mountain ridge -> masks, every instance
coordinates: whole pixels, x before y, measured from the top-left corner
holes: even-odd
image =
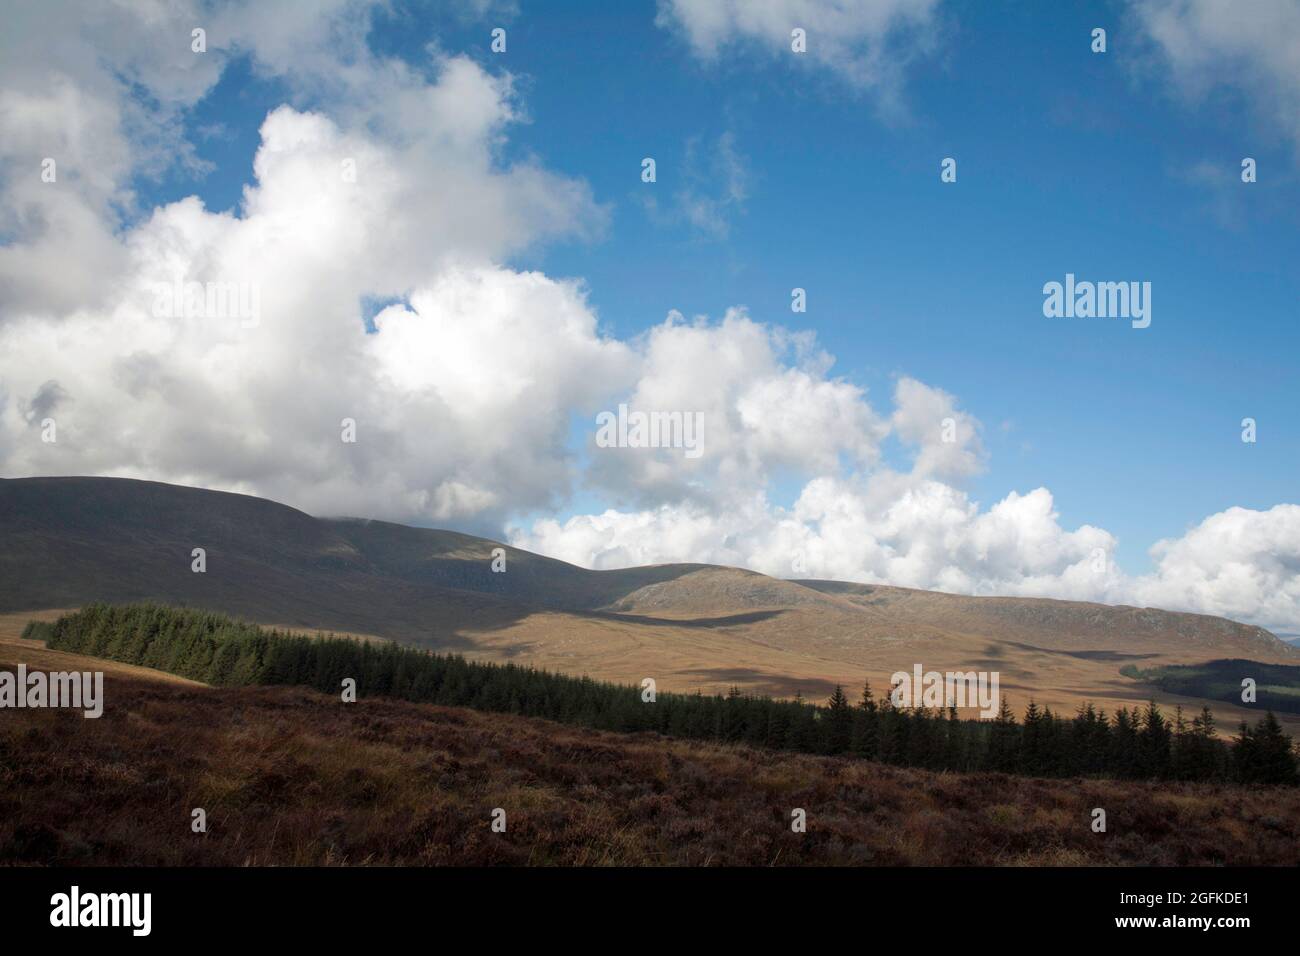
[[[318,518],[296,508],[256,496],[137,479],[70,477],[0,478],[0,610],[63,606],[103,599],[213,599],[220,611],[244,612],[227,589],[198,587],[225,574],[219,562],[230,560],[240,573],[258,564],[267,588],[286,597],[310,575],[330,579],[344,589],[382,584],[395,589],[400,602],[410,587],[447,599],[451,591],[470,610],[488,596],[491,604],[672,619],[804,607],[841,611],[887,612],[894,619],[921,627],[945,621],[944,628],[979,636],[1065,626],[1104,641],[1122,627],[1127,634],[1174,630],[1190,641],[1211,644],[1214,638],[1232,638],[1283,655],[1292,648],[1267,630],[1212,615],[1047,598],[964,595],[879,584],[774,578],[748,569],[697,563],[677,563],[608,570],[591,570],[480,536],[353,516]],[[42,558],[57,558],[75,570],[87,570],[86,554],[69,557],[69,547],[105,548],[111,544],[136,552],[168,543],[167,569],[154,559],[145,565],[160,576],[150,589],[124,567],[103,568],[75,583],[43,566]],[[207,578],[190,572],[191,549],[205,547],[210,568]],[[505,549],[506,573],[492,572],[493,550]],[[400,639],[407,629],[400,627],[377,634]]]
[[[1211,616],[1040,598],[972,597],[883,585],[774,578],[744,569],[701,564],[673,564],[595,571],[473,535],[362,518],[322,518],[255,496],[132,479],[68,477],[0,479],[0,613],[74,608],[96,600],[114,603],[149,601],[209,608],[269,626],[358,634],[496,662],[509,661],[616,682],[639,682],[652,675],[664,690],[724,692],[732,685],[760,695],[824,697],[838,685],[884,687],[893,672],[915,667],[1000,672],[1002,692],[1016,708],[1032,697],[1055,708],[1072,708],[1087,700],[1118,708],[1146,700],[1149,692],[1117,672],[1125,662],[1150,667],[1227,658],[1294,664],[1300,652],[1263,629]],[[206,548],[207,573],[191,572],[192,549]],[[491,571],[495,548],[505,550],[506,573]],[[1222,718],[1235,722],[1242,714],[1226,710]]]

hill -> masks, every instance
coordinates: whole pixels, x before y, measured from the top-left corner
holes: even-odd
[[[595,572],[479,537],[363,519],[318,517],[256,497],[142,481],[101,478],[0,479],[0,612],[76,607],[94,601],[185,604],[227,612],[267,624],[363,634],[491,660],[512,660],[634,684],[651,675],[664,690],[723,690],[733,684],[754,692],[824,698],[838,682],[854,688],[867,678],[882,686],[896,669],[997,669],[1004,693],[1019,710],[1030,697],[1067,712],[1087,698],[1109,707],[1145,702],[1148,690],[1118,673],[1126,662],[1148,667],[1229,658],[1293,664],[1300,653],[1262,629],[1202,615],[1027,598],[980,598],[843,582],[780,580],[740,569],[684,564]],[[1215,709],[1225,727],[1252,713],[1218,703]],[[207,573],[191,572],[191,551],[206,549]],[[506,573],[490,569],[496,547],[506,554]],[[1162,702],[1200,707],[1198,702],[1159,692]]]

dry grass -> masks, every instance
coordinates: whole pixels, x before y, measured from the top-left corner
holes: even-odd
[[[0,711],[0,862],[32,864],[228,865],[389,864],[973,865],[1138,864],[1300,864],[1300,791],[937,774],[857,762],[581,730],[544,721],[375,699],[351,705],[303,689],[215,689],[114,676],[108,679],[106,714],[96,721],[65,711]],[[1096,835],[1089,827],[1094,806],[1107,809],[1108,833]],[[489,816],[496,806],[507,810],[508,832],[491,833]],[[790,810],[807,809],[808,833],[791,833]],[[189,830],[193,807],[207,810],[208,833]]]
[[[1242,720],[1257,721],[1258,709],[1177,695],[1141,685],[1119,674],[1119,667],[1133,659],[1142,667],[1176,663],[1198,663],[1223,654],[1171,637],[1145,639],[1124,645],[1141,651],[1135,658],[1091,656],[1089,650],[1106,646],[1091,637],[1059,642],[1074,648],[1050,647],[1041,635],[1026,641],[971,635],[914,624],[891,624],[822,608],[794,608],[765,619],[736,625],[704,628],[670,624],[666,614],[654,625],[616,618],[584,618],[562,612],[540,612],[491,630],[468,628],[462,633],[473,643],[462,652],[473,659],[524,664],[621,683],[636,683],[654,676],[661,691],[724,693],[733,685],[751,693],[791,698],[797,691],[810,700],[826,699],[839,683],[855,700],[865,679],[879,692],[888,687],[891,674],[920,663],[928,670],[986,670],[999,672],[1001,692],[1018,715],[1031,700],[1068,716],[1088,701],[1111,713],[1121,707],[1141,707],[1154,698],[1170,715],[1180,704],[1190,717],[1208,703],[1225,735],[1232,735]],[[1289,733],[1300,736],[1300,715],[1277,715]]]

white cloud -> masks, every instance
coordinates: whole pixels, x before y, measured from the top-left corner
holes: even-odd
[[[1300,5],[1292,0],[1244,0],[1232,4],[1218,0],[1135,0],[1134,11],[1141,28],[1160,51],[1181,94],[1196,102],[1217,88],[1232,88],[1254,109],[1276,124],[1300,147]]]
[[[1151,548],[1157,570],[1135,581],[1133,591],[1139,601],[1156,606],[1184,607],[1233,618],[1264,622],[1266,626],[1290,633],[1300,632],[1300,505],[1282,503],[1264,512],[1237,507],[1212,515],[1178,539],[1162,540]]]
[[[49,209],[64,201],[92,223],[107,251],[91,268],[97,289],[67,291],[69,266],[86,253],[85,237],[49,230],[1,250],[34,278],[28,287],[0,291],[0,447],[10,474],[90,473],[148,477],[262,493],[320,513],[344,512],[440,522],[496,524],[513,509],[552,507],[571,487],[568,416],[591,412],[628,377],[630,350],[602,336],[581,284],[499,266],[511,254],[553,236],[587,234],[604,220],[585,185],[528,163],[505,165],[497,159],[503,130],[518,117],[510,81],[455,57],[436,61],[433,82],[384,63],[370,64],[391,95],[369,111],[363,97],[341,99],[337,117],[283,105],[266,118],[241,216],[208,212],[194,197],[159,208],[137,225],[116,231],[111,210],[50,183]],[[157,288],[183,282],[238,286],[257,314],[160,314]],[[365,335],[361,298],[403,298],[375,319],[379,334]],[[38,407],[49,408],[58,425],[58,442],[42,443]],[[357,420],[357,444],[339,440],[344,417]],[[355,182],[343,174],[345,160],[355,163]]]
[[[1225,511],[1157,550],[1153,574],[1125,579],[1108,559],[1116,540],[1099,527],[1062,528],[1048,489],[1009,494],[984,511],[959,484],[985,466],[980,423],[942,389],[901,376],[889,412],[877,412],[860,386],[832,374],[832,360],[809,333],[789,333],[732,308],[717,322],[673,315],[629,342],[603,335],[582,283],[504,267],[510,256],[554,237],[598,235],[607,216],[583,183],[528,161],[504,163],[504,139],[523,114],[510,75],[489,73],[466,58],[431,53],[426,69],[375,57],[363,43],[369,3],[334,2],[313,19],[294,7],[239,5],[211,16],[207,58],[188,52],[197,7],[175,4],[46,6],[51,19],[17,13],[0,42],[0,208],[10,226],[0,249],[0,465],[7,474],[97,474],[145,477],[259,493],[322,514],[348,513],[497,530],[509,519],[561,509],[581,482],[614,508],[512,531],[518,544],[598,568],[684,559],[742,565],[784,576],[821,576],[972,592],[1140,601],[1232,615],[1293,629],[1300,604],[1300,506]],[[196,161],[179,132],[184,111],[215,83],[228,54],[250,52],[259,71],[282,73],[296,99],[268,114],[240,214],[210,212],[194,197],[135,215],[134,178]],[[876,82],[873,64],[898,24],[926,25],[932,4],[781,2],[704,7],[681,0],[670,7],[701,51],[719,51],[731,36],[774,37],[791,15],[809,16],[810,44],[855,81]],[[702,413],[702,450],[595,448],[594,416],[620,402],[641,410]],[[258,317],[159,314],[157,286],[183,280],[255,289]],[[732,208],[746,197],[744,166],[723,141],[719,203]],[[913,459],[906,471],[883,466],[881,445],[892,432]],[[363,331],[362,298],[399,299],[375,317],[376,334]],[[40,183],[39,159],[58,156],[59,183]],[[585,472],[571,436],[575,419],[588,435]],[[58,443],[41,442],[41,419],[57,419]],[[357,444],[340,441],[342,418],[357,420]],[[800,489],[788,507],[772,502],[777,486]]]
[[[1085,525],[1072,531],[1061,527],[1050,492],[1042,487],[1023,495],[1013,492],[984,512],[960,490],[939,482],[889,475],[858,483],[823,477],[808,483],[793,508],[783,509],[758,496],[741,497],[721,511],[685,503],[638,511],[575,516],[562,523],[550,518],[512,531],[511,543],[596,569],[682,561],[703,561],[750,568],[784,578],[824,578],[932,589],[969,594],[1029,596],[1129,604],[1220,615],[1293,635],[1300,620],[1300,505],[1279,505],[1265,512],[1234,508],[1208,518],[1181,538],[1160,542],[1151,549],[1157,567],[1150,575],[1126,576],[1113,563],[1116,539],[1103,529]]]
[[[122,254],[113,232],[120,216],[134,209],[133,176],[158,174],[176,164],[195,166],[193,151],[178,133],[181,109],[196,102],[220,75],[220,57],[200,57],[190,52],[189,32],[197,22],[189,4],[91,4],[51,0],[47,3],[8,5],[0,38],[0,222],[5,223],[0,250],[0,323],[11,308],[43,308],[57,314],[103,297],[109,280],[122,265]],[[54,159],[57,183],[42,182],[42,162]]]
[[[895,394],[896,409],[892,418],[893,429],[901,440],[918,449],[913,471],[920,475],[956,479],[971,476],[983,470],[985,454],[980,437],[981,425],[974,417],[956,408],[955,399],[950,394],[905,376],[897,384]]]
[[[591,448],[590,481],[613,496],[647,504],[688,499],[720,507],[737,495],[761,490],[774,473],[815,474],[839,470],[842,455],[860,467],[876,461],[887,426],[872,412],[861,387],[828,377],[831,358],[816,348],[811,334],[794,334],[753,321],[743,309],[736,308],[715,324],[701,317],[689,323],[676,312],[638,341],[639,364],[626,401],[631,410],[698,413],[702,422],[702,455],[691,459],[680,449],[624,448]]]
[[[750,46],[765,50],[771,56],[789,57],[827,68],[854,88],[869,90],[889,109],[897,108],[903,70],[913,58],[928,51],[935,44],[937,0],[661,0],[656,21],[661,27],[680,30],[696,55],[713,64],[721,59],[724,50],[736,46]],[[806,31],[807,52],[798,55],[791,51],[791,33],[796,27]]]
[[[743,566],[781,577],[827,578],[981,594],[1011,594],[1105,600],[1117,593],[1118,578],[1113,562],[1107,561],[1117,542],[1107,531],[1085,526],[1070,532],[1060,527],[1050,492],[1041,488],[1023,496],[1013,492],[985,513],[959,489],[936,481],[886,472],[861,482],[822,476],[807,483],[795,504],[789,510],[769,503],[761,494],[742,495],[721,510],[685,503],[638,511],[575,516],[562,523],[549,519],[513,532],[512,543],[590,567],[607,568],[630,564],[701,561]],[[1096,551],[1101,550],[1102,571],[1096,570]]]

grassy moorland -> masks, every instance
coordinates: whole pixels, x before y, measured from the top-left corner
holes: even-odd
[[[991,773],[938,773],[869,762],[589,730],[538,719],[391,700],[365,699],[353,704],[300,687],[212,688],[109,675],[105,716],[92,721],[65,710],[10,710],[0,719],[0,864],[244,865],[367,864],[447,865],[508,864],[852,865],[1227,864],[1300,864],[1300,790],[1289,788],[1025,778]],[[191,832],[191,810],[205,808],[209,832]],[[793,808],[807,810],[807,833],[790,832]],[[506,810],[507,831],[494,834],[489,820],[495,807]],[[1092,811],[1099,806],[1107,813],[1107,833],[1091,831]]]
[[[282,685],[308,687],[327,694],[351,684],[356,694],[538,717],[598,729],[626,732],[653,731],[677,738],[752,745],[827,756],[850,755],[902,766],[964,772],[990,771],[1053,777],[1075,776],[1296,785],[1299,781],[1294,743],[1268,711],[1229,744],[1220,739],[1208,707],[1189,721],[1179,711],[1171,722],[1152,701],[1144,711],[1119,710],[1110,716],[1088,705],[1072,718],[1063,718],[1031,702],[1020,724],[1004,702],[994,721],[962,720],[955,707],[894,707],[865,689],[856,707],[838,687],[826,706],[745,695],[736,688],[726,696],[665,694],[644,700],[640,689],[516,666],[481,663],[392,644],[279,633],[211,612],[153,604],[119,606],[95,604],[51,622],[32,621],[22,637],[42,637],[50,649],[153,668],[216,686]]]

